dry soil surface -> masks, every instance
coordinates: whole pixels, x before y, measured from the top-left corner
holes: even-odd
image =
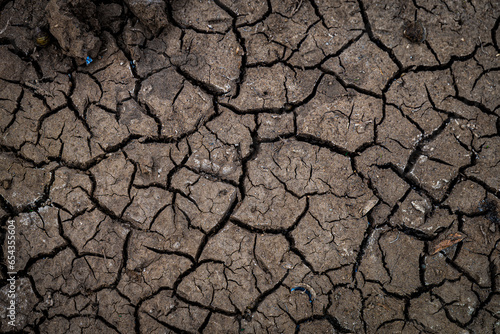
[[[0,332],[30,333],[500,333],[500,2],[496,0],[378,0],[255,0],[153,0],[101,1],[81,0],[0,0],[0,212],[2,253],[0,299],[2,307]],[[5,307],[10,306],[8,272],[15,272],[16,325],[9,325]],[[15,248],[9,248],[9,229],[15,229]]]

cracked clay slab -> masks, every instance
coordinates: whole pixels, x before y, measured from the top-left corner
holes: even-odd
[[[109,1],[69,0],[0,0],[0,333],[363,333],[500,333],[500,94],[500,1],[368,0],[143,0]],[[13,326],[7,317],[14,302],[16,318]]]

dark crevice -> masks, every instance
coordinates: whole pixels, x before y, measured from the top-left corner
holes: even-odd
[[[336,27],[328,27],[317,0],[296,0],[290,8],[295,8],[295,12],[303,5],[312,6],[313,16],[308,18],[306,33],[293,50],[287,49],[286,43],[273,42],[272,31],[255,32],[265,35],[268,43],[275,43],[283,47],[283,52],[277,55],[278,60],[248,64],[248,42],[243,36],[242,28],[258,31],[258,25],[267,25],[266,20],[273,12],[271,0],[266,0],[267,11],[250,23],[238,23],[242,17],[237,8],[239,4],[236,2],[230,4],[225,0],[214,0],[216,5],[230,16],[231,24],[225,32],[197,30],[193,25],[185,26],[175,20],[172,12],[172,1],[165,1],[170,25],[181,29],[183,35],[187,29],[197,33],[223,36],[224,34],[234,33],[239,53],[241,49],[241,63],[233,92],[226,93],[204,79],[198,79],[197,74],[184,70],[181,65],[174,70],[188,82],[212,97],[213,114],[207,118],[200,118],[194,129],[177,137],[162,136],[162,127],[167,124],[162,123],[164,110],[152,110],[144,99],[139,99],[139,92],[145,79],[162,71],[167,67],[152,71],[141,78],[131,62],[131,73],[135,81],[134,91],[129,93],[125,99],[117,101],[117,111],[98,102],[88,102],[82,108],[76,106],[74,93],[78,83],[74,74],[78,73],[75,60],[67,73],[56,73],[70,76],[68,93],[62,91],[65,101],[55,109],[50,107],[51,101],[38,85],[39,83],[53,83],[53,78],[43,77],[49,75],[43,58],[35,58],[37,51],[23,52],[17,41],[0,35],[0,46],[17,57],[30,69],[31,73],[20,76],[21,79],[0,79],[3,82],[21,87],[20,95],[0,97],[0,104],[12,105],[0,111],[6,110],[2,135],[16,127],[25,102],[29,103],[31,98],[42,104],[47,111],[36,122],[34,145],[39,146],[43,139],[41,130],[49,117],[59,116],[57,114],[67,107],[90,135],[83,148],[89,148],[91,144],[100,146],[104,153],[95,156],[83,163],[66,161],[62,157],[63,150],[71,149],[71,144],[62,142],[62,130],[57,139],[62,146],[57,155],[45,157],[44,161],[35,159],[28,152],[31,139],[19,145],[10,143],[7,138],[0,143],[0,150],[3,155],[21,162],[29,174],[29,168],[50,168],[50,180],[45,182],[41,194],[33,202],[16,206],[15,200],[11,203],[12,191],[21,191],[24,186],[31,186],[18,183],[16,177],[13,184],[0,179],[0,206],[3,211],[0,216],[0,245],[5,245],[0,249],[0,257],[6,258],[7,223],[11,218],[18,222],[21,213],[35,212],[45,225],[44,217],[39,212],[43,207],[51,205],[54,210],[59,210],[57,219],[58,236],[63,240],[56,247],[49,247],[48,251],[38,251],[27,259],[24,268],[18,268],[18,278],[28,278],[35,300],[37,320],[22,329],[11,333],[34,332],[39,334],[47,323],[50,323],[59,317],[74,326],[77,320],[82,317],[98,321],[110,331],[118,332],[120,327],[100,312],[96,293],[111,289],[133,309],[134,333],[143,333],[149,320],[159,328],[176,333],[188,333],[181,325],[173,325],[171,321],[144,312],[143,305],[163,291],[169,291],[178,302],[184,303],[190,308],[198,308],[207,313],[198,319],[201,325],[196,330],[205,333],[210,324],[219,315],[233,318],[234,321],[239,323],[239,331],[244,332],[243,319],[249,322],[256,313],[272,323],[279,322],[263,310],[267,301],[281,294],[279,289],[288,288],[290,279],[295,280],[297,273],[303,281],[319,279],[324,275],[333,287],[330,291],[322,291],[321,297],[329,300],[322,304],[318,301],[310,304],[311,312],[302,310],[307,315],[296,318],[285,303],[291,300],[281,299],[275,307],[281,318],[296,327],[291,331],[302,332],[302,326],[311,322],[327,321],[339,333],[352,333],[344,319],[335,317],[330,309],[334,303],[334,294],[337,287],[343,287],[353,292],[361,292],[360,331],[366,333],[374,329],[367,319],[370,299],[363,283],[376,284],[382,296],[394,298],[403,304],[402,319],[396,318],[382,321],[376,324],[380,333],[394,323],[400,322],[404,332],[405,326],[414,326],[423,332],[432,332],[422,319],[411,319],[415,316],[412,303],[424,294],[429,293],[432,299],[442,304],[438,312],[445,314],[445,320],[466,330],[473,328],[485,313],[487,317],[496,317],[491,309],[494,299],[498,295],[498,240],[491,245],[481,245],[490,249],[476,256],[488,257],[487,275],[490,283],[478,286],[483,277],[472,271],[462,261],[467,247],[475,245],[459,242],[451,252],[442,251],[447,265],[461,277],[454,280],[445,275],[435,284],[426,283],[426,274],[429,269],[426,265],[433,243],[445,234],[455,230],[466,231],[472,227],[468,219],[485,220],[485,223],[492,224],[489,231],[480,227],[483,234],[493,235],[500,226],[498,200],[500,191],[490,177],[483,174],[482,153],[488,143],[483,143],[486,139],[496,140],[500,133],[500,117],[497,117],[500,106],[492,107],[489,100],[469,96],[468,92],[462,92],[453,73],[455,63],[476,62],[475,64],[483,69],[481,73],[470,80],[475,94],[481,89],[480,80],[484,80],[486,73],[498,75],[498,66],[487,69],[488,66],[480,63],[477,56],[485,47],[494,47],[497,53],[500,53],[498,38],[500,17],[496,18],[490,32],[492,41],[475,47],[473,51],[463,56],[452,55],[444,64],[438,57],[441,55],[435,44],[438,41],[425,41],[421,48],[436,59],[434,65],[403,66],[396,56],[396,53],[378,38],[365,6],[374,6],[363,0],[357,0],[365,29],[361,31],[332,54],[320,50],[325,56],[318,63],[310,66],[292,65],[292,57],[299,54],[310,36],[310,30],[321,25],[330,31]],[[318,208],[310,208],[310,198],[323,194],[314,191],[300,195],[290,190],[295,188],[290,185],[293,180],[285,182],[271,172],[260,173],[258,177],[271,177],[283,190],[299,199],[305,199],[305,207],[287,228],[272,225],[265,227],[252,219],[237,219],[234,215],[248,195],[248,183],[257,182],[253,178],[251,161],[261,156],[260,145],[264,143],[278,143],[288,139],[327,149],[332,155],[341,155],[350,159],[351,177],[359,179],[365,192],[376,197],[379,203],[355,224],[368,224],[359,231],[360,243],[353,246],[354,260],[349,260],[341,268],[350,268],[347,280],[339,283],[333,277],[339,268],[331,268],[319,273],[315,268],[318,260],[304,250],[303,245],[295,240],[295,232],[299,224],[307,224],[306,216]],[[203,265],[219,264],[236,275],[233,267],[222,261],[204,260],[205,247],[228,226],[235,226],[253,234],[255,240],[261,235],[283,236],[288,244],[288,252],[302,264],[300,274],[297,269],[287,269],[285,274],[280,274],[280,279],[265,287],[255,284],[260,296],[250,302],[248,309],[238,310],[239,304],[229,298],[234,311],[227,311],[227,308],[213,306],[214,295],[210,303],[202,302],[190,295],[181,294],[178,286]],[[441,168],[450,167],[455,171],[448,184],[443,195],[437,198],[430,195],[435,193],[424,185],[412,173],[420,158],[426,155],[426,146],[444,133],[448,134],[447,128],[453,120],[473,120],[480,123],[480,117],[462,116],[461,111],[439,108],[440,104],[434,101],[431,85],[425,85],[425,96],[433,111],[437,112],[443,120],[437,129],[427,132],[424,116],[405,114],[400,106],[388,103],[386,94],[395,82],[406,79],[404,76],[412,73],[449,71],[453,80],[454,95],[445,99],[454,99],[466,106],[477,108],[474,112],[487,115],[489,120],[494,120],[497,133],[476,137],[476,132],[470,131],[470,137],[451,134],[461,148],[470,153],[470,161],[461,166],[455,166],[449,159],[438,155],[425,156]],[[124,228],[122,252],[113,258],[120,259],[112,280],[104,284],[99,283],[90,289],[68,293],[49,290],[75,300],[83,297],[88,305],[81,308],[93,307],[96,303],[97,311],[88,315],[51,315],[56,309],[38,309],[44,302],[42,291],[30,272],[45,260],[52,260],[65,251],[73,254],[74,259],[83,259],[90,268],[89,278],[99,280],[99,274],[96,267],[92,267],[89,257],[94,257],[100,260],[107,257],[92,249],[87,252],[87,243],[100,233],[99,226],[90,232],[91,237],[83,247],[77,247],[73,236],[64,230],[70,228],[69,223],[93,210],[101,211],[107,219],[111,218],[117,227]],[[358,93],[382,102],[382,119],[375,119],[373,139],[368,139],[351,152],[344,147],[350,147],[336,141],[335,143],[320,137],[298,133],[298,115],[310,113],[316,107],[317,89],[327,75],[333,76],[345,90],[350,90],[349,98]],[[187,228],[203,235],[195,255],[182,250],[174,251],[164,248],[161,245],[143,245],[143,249],[161,255],[169,255],[188,260],[192,264],[168,285],[161,287],[139,299],[139,302],[134,305],[132,294],[123,286],[131,270],[126,267],[135,263],[136,257],[130,246],[134,233],[148,231],[154,226],[173,223],[161,214],[172,206],[175,217],[172,220],[182,219]],[[105,206],[95,194],[100,181],[89,170],[108,157],[109,153],[119,153],[134,140],[141,143],[171,144],[178,148],[186,143],[189,151],[179,159],[170,152],[170,159],[175,166],[169,170],[166,181],[150,182],[148,185],[135,185],[134,182],[140,163],[133,161],[124,153],[126,160],[135,166],[127,187],[130,200],[120,214]],[[191,147],[193,134],[197,133],[199,128],[220,116],[221,106],[233,111],[236,115],[252,115],[255,126],[251,133],[250,153],[242,158],[240,148],[237,149],[242,172],[237,179],[226,179],[216,174],[205,173],[186,165],[193,154]],[[422,249],[418,255],[418,276],[420,285],[407,295],[391,289],[359,270],[368,252],[372,241],[382,254],[379,260],[391,280],[395,279],[395,269],[387,262],[386,252],[405,251],[381,246],[379,240],[372,240],[380,228],[384,231],[408,236],[412,240],[422,245]],[[278,89],[284,90],[287,102],[275,108],[238,109],[231,104],[231,99],[241,97],[242,84],[246,79],[248,69],[268,68],[278,64],[296,73],[304,71],[306,75],[318,74],[316,82],[305,89],[309,92],[301,101],[291,102],[293,91],[288,86],[288,77]],[[189,210],[182,210],[175,203],[181,196],[188,200],[201,211],[200,205],[172,185],[172,179],[183,167],[199,176],[237,189],[234,197],[220,219],[208,232],[192,223]],[[369,40],[385,53],[398,68],[389,78],[380,92],[368,86],[356,86],[325,66],[328,60],[340,56],[356,43],[367,33]],[[87,122],[87,112],[91,107],[99,107],[120,121],[120,109],[123,103],[133,98],[144,109],[144,112],[156,122],[156,134],[147,138],[137,134],[130,134],[108,146],[95,141],[96,138]],[[398,137],[387,139],[393,144],[411,152],[404,168],[394,162],[366,165],[358,159],[370,157],[373,148],[381,150],[388,155],[394,154],[379,142],[379,125],[385,124],[388,105],[397,109],[423,136],[412,146]],[[73,213],[65,208],[65,204],[55,201],[51,204],[51,191],[58,168],[67,167],[83,173],[89,177],[91,189],[88,192],[83,185],[74,188],[88,195],[94,208]],[[153,214],[151,225],[142,229],[122,217],[124,213],[138,198],[131,197],[133,189],[146,189],[154,186],[172,194],[172,203],[167,203]],[[449,215],[457,215],[452,222],[431,232],[400,223],[398,213],[413,192],[429,200],[433,207],[424,215],[427,220],[439,210]],[[451,308],[455,301],[447,302],[433,290],[448,283],[455,283],[464,278],[470,281],[471,290],[479,302],[469,313],[470,319],[465,322],[456,317]],[[384,196],[384,189],[379,189],[372,183],[372,170],[390,169],[408,188],[393,205]],[[270,138],[260,138],[259,114],[293,115],[293,133]],[[486,195],[473,211],[449,203],[450,197],[463,181],[474,182]],[[119,31],[112,34],[118,42],[118,54],[124,54],[129,62],[134,61],[126,45],[118,41],[124,30],[126,19],[137,19],[126,4],[124,6],[119,0],[105,0],[98,4],[119,4],[124,9],[120,16],[122,21]],[[91,68],[79,67],[80,73],[87,75],[99,87],[102,96],[102,83],[95,77],[113,66],[113,63],[105,64],[91,74],[88,70]],[[415,0],[410,2],[415,7],[415,21],[419,14],[430,15],[436,7],[428,9]],[[24,229],[32,228],[21,226],[22,235],[18,238],[24,242],[23,247],[37,248]],[[274,268],[269,269],[265,263],[257,258],[257,263],[268,276],[274,275]],[[0,12],[15,2],[0,0]],[[219,131],[210,131],[220,142],[227,142]],[[7,278],[8,264],[0,263],[0,272]],[[256,281],[260,277],[244,264],[238,270],[249,270]],[[246,284],[244,279],[241,282],[234,278],[225,277],[226,282]],[[164,28],[158,35],[147,39],[148,42],[169,32]],[[280,18],[293,20],[294,24],[303,24],[296,20],[296,17],[288,18],[279,12]],[[350,193],[337,199],[362,198]],[[451,6],[441,0],[441,5],[450,11]],[[254,242],[253,258],[260,246]],[[50,47],[56,50],[61,47],[55,41]],[[488,173],[494,176],[495,168],[499,166],[487,166],[492,169]],[[325,108],[335,109],[336,100]],[[147,50],[149,43],[139,46],[141,50]],[[477,167],[481,171],[475,175],[471,167]],[[171,103],[175,103],[181,91],[177,92]],[[28,29],[28,23],[15,24]],[[11,173],[10,167],[5,168],[5,174]],[[225,124],[222,132],[233,124]],[[282,270],[281,263],[272,263]],[[404,84],[410,85],[414,83],[408,79]],[[273,99],[272,90],[266,98]],[[331,235],[337,241],[341,238],[337,235]],[[5,279],[0,284],[3,287],[7,285]],[[461,18],[453,20],[460,25]],[[185,112],[181,107],[175,113]],[[41,231],[42,235],[48,235],[47,231]],[[477,10],[469,0],[467,3]],[[378,217],[381,211],[385,216]],[[342,68],[349,60],[340,65]],[[305,85],[298,81],[297,85]],[[469,236],[471,242],[474,236]],[[370,7],[371,16],[373,7]]]
[[[388,54],[392,61],[396,64],[399,69],[402,69],[403,67],[402,63],[397,58],[392,50],[382,43],[379,39],[375,37],[372,30],[371,25],[369,21],[368,16],[363,3],[362,0],[357,0],[358,4],[360,8],[362,18],[365,25],[365,28],[371,41],[376,44],[379,48]]]
[[[491,30],[491,36],[493,43],[493,45],[497,53],[500,53],[500,47],[498,44],[497,35],[499,30],[500,24],[500,16],[498,16],[496,20],[494,25]]]

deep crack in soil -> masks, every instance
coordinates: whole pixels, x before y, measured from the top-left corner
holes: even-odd
[[[30,333],[500,333],[500,1],[402,0],[397,1],[259,0],[124,0],[0,0],[0,156],[1,332]]]

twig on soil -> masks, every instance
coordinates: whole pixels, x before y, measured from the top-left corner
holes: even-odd
[[[398,231],[398,235],[397,235],[396,239],[395,239],[389,243],[391,244],[395,242],[399,239],[400,231]]]
[[[303,0],[300,0],[297,4],[297,6],[292,10],[291,15],[292,16],[299,10],[302,5]]]
[[[45,96],[53,96],[53,94],[52,94],[46,90],[36,85],[29,82],[25,82],[25,84],[26,86],[35,90],[35,92]]]
[[[480,45],[481,49],[484,54],[487,54],[484,50],[482,41],[480,36],[478,36],[479,42],[480,40]]]
[[[0,35],[2,35],[5,31],[9,25],[10,21],[10,17],[7,21],[7,22],[5,26],[1,31],[0,29]]]

